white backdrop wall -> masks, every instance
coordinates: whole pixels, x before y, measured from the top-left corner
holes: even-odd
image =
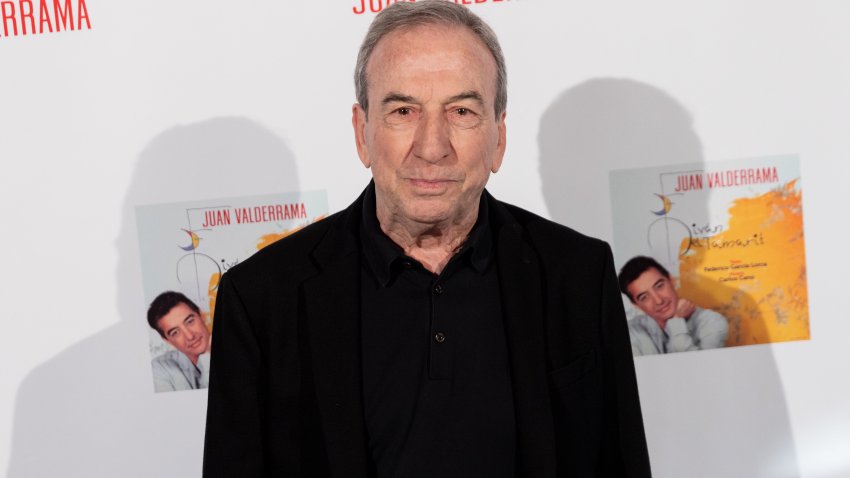
[[[25,35],[0,27],[0,236],[3,270],[0,279],[0,468],[11,477],[200,477],[206,391],[153,394],[133,206],[143,204],[300,190],[326,190],[332,212],[347,206],[370,178],[356,158],[350,122],[353,88],[351,79],[357,47],[374,13],[358,13],[360,1],[85,1],[92,28]],[[612,169],[794,153],[801,156],[812,340],[637,359],[636,364],[653,469],[657,477],[850,477],[849,320],[845,308],[850,260],[844,251],[850,172],[850,4],[842,0],[685,2],[669,0],[576,2],[550,0],[466,1],[490,22],[502,39],[509,68],[508,149],[503,168],[488,187],[498,197],[610,241],[612,233],[607,172]]]

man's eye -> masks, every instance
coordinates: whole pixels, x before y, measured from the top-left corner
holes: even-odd
[[[419,111],[413,107],[402,106],[391,110],[385,115],[385,120],[389,124],[398,126],[415,124],[419,116]]]
[[[480,120],[480,116],[472,109],[465,107],[455,107],[449,111],[448,116],[449,120],[455,125],[462,128],[470,128],[479,124]]]

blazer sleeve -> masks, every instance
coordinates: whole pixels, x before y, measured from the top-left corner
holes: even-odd
[[[206,428],[203,463],[203,478],[233,477],[248,478],[265,476],[263,453],[262,425],[259,382],[261,371],[261,354],[255,334],[236,284],[230,274],[224,274],[220,283],[216,301],[213,329]]]
[[[611,249],[606,243],[602,290],[602,336],[605,414],[606,430],[600,466],[603,472],[599,476],[611,476],[635,478],[651,477],[651,473],[632,354],[632,348],[628,331],[628,326],[615,271]]]

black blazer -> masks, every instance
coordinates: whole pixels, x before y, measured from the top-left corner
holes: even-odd
[[[374,475],[365,429],[361,379],[359,222],[362,212],[362,196],[348,208],[267,247],[226,273],[220,283],[216,305],[203,472],[203,477],[368,477]],[[608,245],[498,200],[486,193],[495,237],[506,337],[509,350],[517,429],[518,477],[650,477],[650,471],[626,321]]]

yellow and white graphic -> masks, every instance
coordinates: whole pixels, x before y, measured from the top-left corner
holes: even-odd
[[[684,298],[698,308],[715,311],[728,321],[725,347],[809,339],[809,324],[801,181],[798,160],[794,155],[674,166],[611,171],[610,176],[614,225],[615,261],[619,270],[633,258],[643,256],[652,258],[668,271],[679,298]],[[640,315],[642,310],[627,296],[623,295],[631,320]]]

